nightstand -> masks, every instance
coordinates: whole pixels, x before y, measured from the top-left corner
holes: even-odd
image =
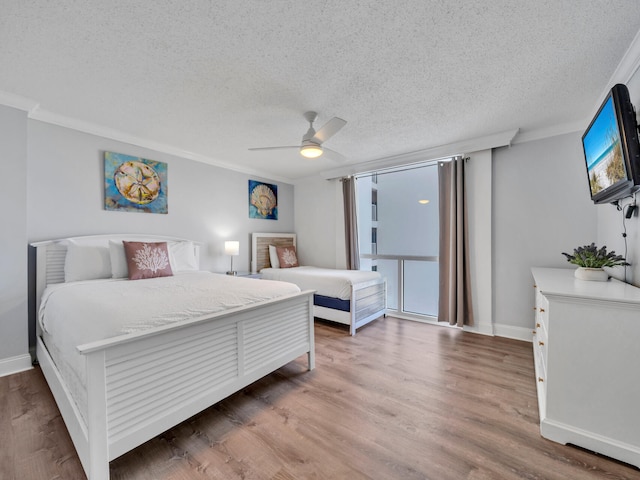
[[[237,271],[235,276],[240,277],[257,279],[261,279],[261,274],[259,273],[252,273],[248,271]],[[215,273],[226,274],[226,272],[217,272]]]
[[[242,272],[237,272],[237,276],[248,278],[259,279],[263,278],[262,277],[260,273]]]

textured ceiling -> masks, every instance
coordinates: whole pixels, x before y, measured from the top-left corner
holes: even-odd
[[[249,147],[298,144],[307,127],[302,114],[309,109],[319,111],[317,127],[336,115],[349,123],[325,145],[344,154],[348,163],[360,163],[518,128],[522,135],[557,126],[587,122],[615,70],[639,30],[640,16],[637,0],[563,0],[467,2],[439,0],[359,1],[352,0],[186,1],[60,0],[0,1],[0,92],[33,100],[45,112],[102,127],[186,152],[199,159],[292,181],[340,165],[327,159],[305,160],[296,151],[248,152]]]

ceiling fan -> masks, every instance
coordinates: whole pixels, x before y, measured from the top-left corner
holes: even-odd
[[[334,117],[327,122],[317,131],[314,129],[313,124],[317,117],[317,113],[313,111],[309,111],[303,114],[305,118],[309,123],[309,128],[302,138],[301,146],[282,146],[266,147],[248,148],[253,151],[260,150],[293,149],[299,149],[301,155],[307,158],[316,158],[321,156],[325,152],[329,152],[331,157],[336,160],[344,160],[344,156],[336,152],[321,145],[342,129],[347,122],[340,118]]]

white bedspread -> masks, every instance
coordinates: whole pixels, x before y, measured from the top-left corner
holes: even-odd
[[[331,297],[339,298],[343,300],[349,300],[351,293],[351,285],[358,284],[362,286],[375,284],[381,281],[381,275],[377,272],[358,270],[339,270],[307,266],[287,268],[273,269],[275,268],[266,268],[261,270],[262,278],[266,279],[283,281],[293,283],[297,285],[303,290],[315,290],[316,294]]]
[[[77,402],[83,417],[86,412],[86,400],[84,370],[84,360],[75,347],[94,341],[152,328],[262,301],[276,298],[299,292],[300,288],[290,283],[240,278],[200,271],[180,273],[174,276],[141,280],[114,279],[96,280],[50,285],[44,292],[39,313],[39,319],[46,345]]]

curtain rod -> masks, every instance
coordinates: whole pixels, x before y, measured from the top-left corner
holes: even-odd
[[[424,168],[437,166],[438,163],[444,162],[448,162],[456,158],[461,158],[458,156],[453,157],[434,160],[423,162],[416,164],[405,165],[404,167],[389,167],[376,171],[369,172],[358,174],[352,175],[356,178],[364,178],[371,177],[375,175],[383,175],[393,173],[408,171],[420,168]]]

